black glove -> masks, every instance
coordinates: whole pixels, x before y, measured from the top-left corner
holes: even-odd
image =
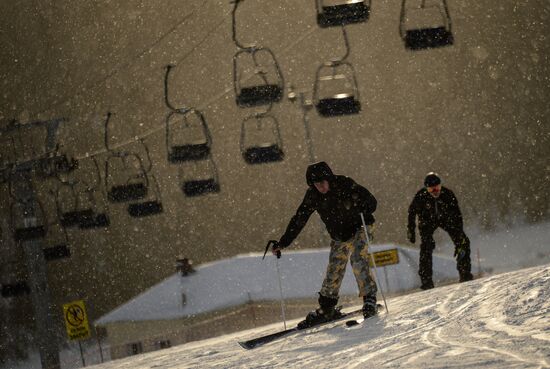
[[[410,227],[407,231],[407,237],[410,242],[414,244],[416,240],[415,231],[414,229],[410,229]]]
[[[280,258],[281,256],[281,249],[285,248],[278,242],[280,241],[273,240],[269,240],[267,244],[265,250],[262,260],[264,259],[270,247],[271,247],[272,251],[273,254],[277,256],[277,258]]]

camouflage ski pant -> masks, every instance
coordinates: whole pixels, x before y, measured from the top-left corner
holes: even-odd
[[[377,289],[375,282],[370,273],[368,259],[368,247],[362,227],[352,239],[344,242],[332,240],[328,265],[325,278],[323,282],[320,294],[327,297],[337,298],[341,284],[343,280],[348,260],[349,258],[351,263],[358,287],[360,297],[367,296],[376,295]]]

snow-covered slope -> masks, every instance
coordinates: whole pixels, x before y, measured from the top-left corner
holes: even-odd
[[[114,369],[131,368],[135,369],[156,368],[383,368],[550,368],[550,264],[489,277],[462,284],[456,284],[394,298],[388,301],[390,313],[381,315],[354,329],[346,330],[339,324],[301,333],[251,351],[244,351],[236,342],[282,329],[282,323],[197,342],[107,363],[96,368]]]

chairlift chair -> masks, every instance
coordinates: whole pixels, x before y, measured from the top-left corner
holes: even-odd
[[[107,159],[105,166],[105,176],[106,186],[108,190],[108,200],[114,203],[126,202],[143,199],[147,194],[148,188],[148,180],[140,158],[137,154],[129,153],[116,153]],[[122,178],[121,183],[115,180],[117,174]],[[133,173],[122,176],[121,173],[130,173],[131,170]]]
[[[30,288],[26,281],[17,281],[13,283],[2,283],[0,291],[2,298],[9,298],[21,296],[30,294],[31,292]]]
[[[27,199],[23,201],[15,201],[11,207],[11,218],[15,241],[25,241],[44,238],[47,232],[47,226],[45,220],[45,216],[42,205],[38,200]]]
[[[178,176],[180,180],[182,190],[187,197],[195,197],[212,193],[218,193],[220,190],[219,175],[215,163],[210,156],[207,160],[190,162],[183,166],[178,167]]]
[[[234,87],[237,105],[241,107],[252,107],[261,105],[265,105],[280,101],[283,95],[284,87],[284,83],[282,73],[274,54],[270,49],[261,47],[252,47],[238,51],[233,58],[233,65]]]
[[[153,175],[149,173],[150,182],[152,182],[154,191],[151,192],[154,193],[154,197],[142,202],[130,203],[127,209],[129,215],[138,218],[145,217],[158,214],[162,212],[163,210],[162,202],[160,200],[160,188],[158,183]]]
[[[92,159],[94,166],[94,170],[88,171],[91,173],[95,173],[94,178],[94,184],[82,181],[78,182],[77,187],[85,187],[80,189],[80,191],[87,196],[87,200],[91,207],[92,211],[80,217],[78,225],[80,229],[104,228],[110,226],[110,221],[105,205],[101,206],[98,206],[99,199],[96,199],[96,195],[101,194],[103,197],[103,193],[101,185],[101,178],[99,165],[95,157],[90,158]]]
[[[371,5],[371,0],[315,0],[317,12],[317,22],[320,27],[340,26],[350,24],[359,23],[367,21],[370,13]]]
[[[47,241],[48,245],[43,251],[46,261],[52,261],[70,257],[69,241],[66,228],[57,222],[52,223],[54,224],[49,224]]]
[[[138,169],[134,175],[126,177],[126,182],[116,184],[111,182],[109,172],[114,171],[109,169],[109,161],[106,162],[106,182],[108,190],[108,200],[115,203],[129,203],[127,211],[133,217],[142,217],[157,214],[162,212],[162,204],[156,195],[151,199],[140,202],[140,200],[144,200],[150,194],[149,187],[154,178],[152,175],[147,173],[138,155],[134,154],[129,154],[121,156],[114,156],[110,159],[117,158],[122,159],[126,172],[129,167],[125,159],[129,158],[133,158],[134,162],[139,164]],[[95,219],[95,223],[105,224],[106,221],[105,216],[101,216]]]
[[[204,195],[210,193],[216,193],[220,191],[220,186],[218,180],[215,178],[207,178],[203,179],[196,179],[183,182],[183,187],[182,189],[185,195],[189,197],[194,197]]]
[[[202,113],[194,109],[189,109],[183,112],[172,111],[166,118],[166,145],[168,152],[168,161],[171,163],[177,163],[194,160],[202,160],[209,156],[212,143],[212,138],[204,117]]]
[[[163,208],[161,200],[161,194],[160,187],[155,177],[151,172],[152,168],[152,162],[149,150],[147,146],[141,138],[139,141],[145,150],[147,159],[149,164],[147,168],[143,165],[142,159],[138,157],[142,169],[142,173],[147,182],[147,199],[144,195],[144,201],[136,202],[130,202],[127,209],[130,216],[138,218],[145,217],[158,214],[162,212]]]
[[[82,217],[79,223],[79,229],[83,229],[104,228],[110,226],[110,221],[109,216],[105,213],[96,213],[89,216]]]
[[[447,46],[452,45],[454,42],[451,26],[451,20],[446,0],[403,0],[402,5],[400,23],[400,34],[405,44],[405,47],[410,50],[417,50]],[[410,6],[412,2],[416,6]]]
[[[108,129],[111,113],[109,112],[105,121],[104,141],[105,147],[110,154],[105,163],[105,187],[107,188],[108,198],[109,202],[117,203],[134,201],[143,199],[147,195],[148,189],[148,177],[141,157],[135,153],[123,151],[115,151],[110,148],[108,140]]]
[[[283,95],[284,88],[284,84],[282,72],[273,52],[269,49],[264,47],[259,47],[253,44],[246,45],[238,40],[237,33],[237,12],[238,6],[244,1],[240,0],[235,0],[232,15],[232,37],[235,44],[239,50],[233,57],[233,69],[234,87],[237,105],[241,107],[250,107],[269,104],[280,101]]]
[[[246,118],[242,124],[240,145],[242,154],[245,161],[249,164],[261,164],[282,161],[284,158],[284,153],[282,149],[282,141],[278,122],[276,118],[270,115],[262,114],[258,114]]]
[[[328,63],[320,66],[317,70],[314,88],[313,97],[314,104],[319,114],[324,117],[329,117],[345,115],[356,114],[361,111],[361,104],[359,100],[359,93],[354,69],[352,65],[346,62],[337,62],[335,63]]]
[[[78,226],[83,219],[93,216],[93,210],[90,208],[79,208],[79,199],[73,184],[60,182],[54,195],[55,199],[56,208],[60,224],[64,227],[71,227]]]

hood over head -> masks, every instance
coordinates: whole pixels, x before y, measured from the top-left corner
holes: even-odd
[[[324,180],[330,181],[334,176],[333,172],[326,162],[322,161],[314,164],[309,165],[306,172],[306,181],[309,186],[313,186],[315,182],[320,182]]]

